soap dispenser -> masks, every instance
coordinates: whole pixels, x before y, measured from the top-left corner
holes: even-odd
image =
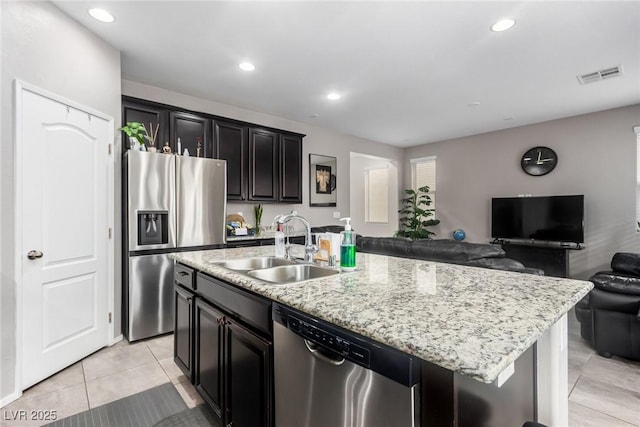
[[[275,233],[275,257],[280,258],[285,258],[286,254],[285,243],[285,234],[283,231],[283,224],[277,224],[277,230]]]
[[[345,229],[341,232],[340,261],[340,266],[343,271],[353,271],[356,267],[356,237],[354,232],[352,231],[350,222],[351,218],[348,217],[340,219],[340,221],[346,221]]]

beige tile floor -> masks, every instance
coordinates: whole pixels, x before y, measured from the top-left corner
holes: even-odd
[[[21,398],[0,410],[0,415],[21,409],[38,410],[56,409],[60,419],[171,381],[190,408],[203,402],[201,398],[173,361],[173,335],[168,335],[157,338],[131,344],[124,341],[95,353],[61,372],[25,391]],[[607,359],[597,355],[579,336],[579,325],[572,311],[569,315],[569,419],[571,427],[640,427],[640,363],[618,358]],[[1,417],[0,424],[4,427],[28,427],[40,424],[23,421],[13,422]]]
[[[56,410],[59,419],[81,412],[166,383],[171,381],[189,408],[204,403],[195,389],[173,361],[173,336],[172,334],[133,343],[123,341],[95,353],[25,391],[21,398],[0,410],[0,426],[5,427],[23,427],[40,426],[42,422],[32,421],[11,421],[11,414],[19,410]]]
[[[609,359],[599,356],[586,342],[581,339],[579,332],[579,325],[572,310],[569,314],[569,412],[570,427],[640,427],[640,363],[617,357]]]

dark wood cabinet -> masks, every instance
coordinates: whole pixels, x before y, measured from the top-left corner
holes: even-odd
[[[248,147],[248,127],[229,122],[216,120],[214,123],[214,142],[217,158],[222,159],[227,161],[227,200],[246,200],[247,188],[247,169],[248,163],[247,159]]]
[[[271,426],[272,403],[271,398],[271,344],[238,323],[228,320],[225,325],[226,329],[226,406],[226,417],[225,424],[240,427]]]
[[[143,124],[146,128],[147,132],[151,133],[151,126],[155,130],[159,125],[159,129],[156,138],[156,148],[160,150],[167,135],[168,127],[168,110],[158,106],[148,105],[144,103],[139,103],[132,100],[123,100],[122,107],[122,121],[123,125],[129,122],[138,122]],[[122,139],[123,143],[123,154],[129,147],[129,141],[127,136],[123,133]],[[147,147],[150,144],[146,143]]]
[[[278,134],[270,131],[256,128],[249,128],[249,166],[248,199],[252,201],[277,201],[278,196],[277,193],[278,188],[277,183],[279,179],[278,162]]]
[[[280,134],[279,149],[279,190],[278,201],[286,203],[302,203],[302,136],[296,135]]]
[[[213,409],[220,421],[221,425],[239,427],[271,427],[273,423],[273,396],[271,303],[264,299],[235,288],[231,285],[198,272],[195,279],[197,296],[194,305],[194,343],[193,382],[203,398]],[[183,267],[177,263],[177,270]]]
[[[123,96],[123,123],[130,121],[142,122],[148,129],[150,124],[155,128],[160,125],[156,140],[156,148],[161,151],[166,141],[174,153],[183,155],[186,148],[192,157],[197,157],[200,146],[199,157],[216,158],[227,160],[227,200],[234,201],[288,203],[302,203],[302,142],[304,135],[203,113],[182,111],[178,107],[130,97]],[[128,148],[128,138],[123,136],[124,150]],[[177,146],[180,139],[180,150]]]
[[[174,288],[175,292],[174,329],[174,360],[179,367],[191,382],[193,379],[193,354],[192,350],[193,346],[193,321],[194,293],[186,290],[176,284]]]
[[[199,298],[195,304],[196,316],[195,350],[196,354],[195,363],[195,385],[197,390],[214,410],[222,421],[224,416],[223,386],[224,376],[223,352],[224,344],[224,314]]]
[[[188,113],[174,111],[170,113],[170,129],[171,139],[170,144],[173,152],[182,155],[187,148],[190,156],[194,157],[198,156],[198,147],[200,147],[199,153],[199,157],[214,158],[213,147],[211,139],[211,121],[209,118]],[[178,152],[178,138],[180,141],[180,152]]]

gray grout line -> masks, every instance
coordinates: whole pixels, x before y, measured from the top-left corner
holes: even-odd
[[[604,415],[608,417],[613,418],[619,421],[632,426],[636,424],[630,423],[611,414],[604,412],[601,411],[594,408],[591,408],[576,402],[571,402],[575,405],[581,406],[582,407]]]
[[[85,394],[87,398],[87,404],[89,409],[91,409],[91,404],[88,393],[88,386],[87,382],[86,377],[84,366],[84,361],[81,361],[81,367],[83,376],[83,380],[85,389]]]

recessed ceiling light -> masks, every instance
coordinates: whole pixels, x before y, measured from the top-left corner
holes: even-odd
[[[92,8],[88,10],[89,15],[93,17],[95,19],[102,22],[109,23],[114,22],[115,20],[114,16],[110,13],[105,10],[97,8]]]
[[[468,107],[477,107],[481,105],[482,104],[478,101],[473,101],[468,104]]]
[[[245,71],[251,71],[255,70],[255,66],[251,63],[247,62],[241,62],[243,63],[239,64],[239,68]]]
[[[340,94],[334,92],[327,94],[327,98],[330,100],[337,100],[341,98]]]
[[[515,19],[511,18],[503,18],[491,26],[491,30],[495,32],[500,32],[505,31],[510,29],[514,26],[516,22]]]

